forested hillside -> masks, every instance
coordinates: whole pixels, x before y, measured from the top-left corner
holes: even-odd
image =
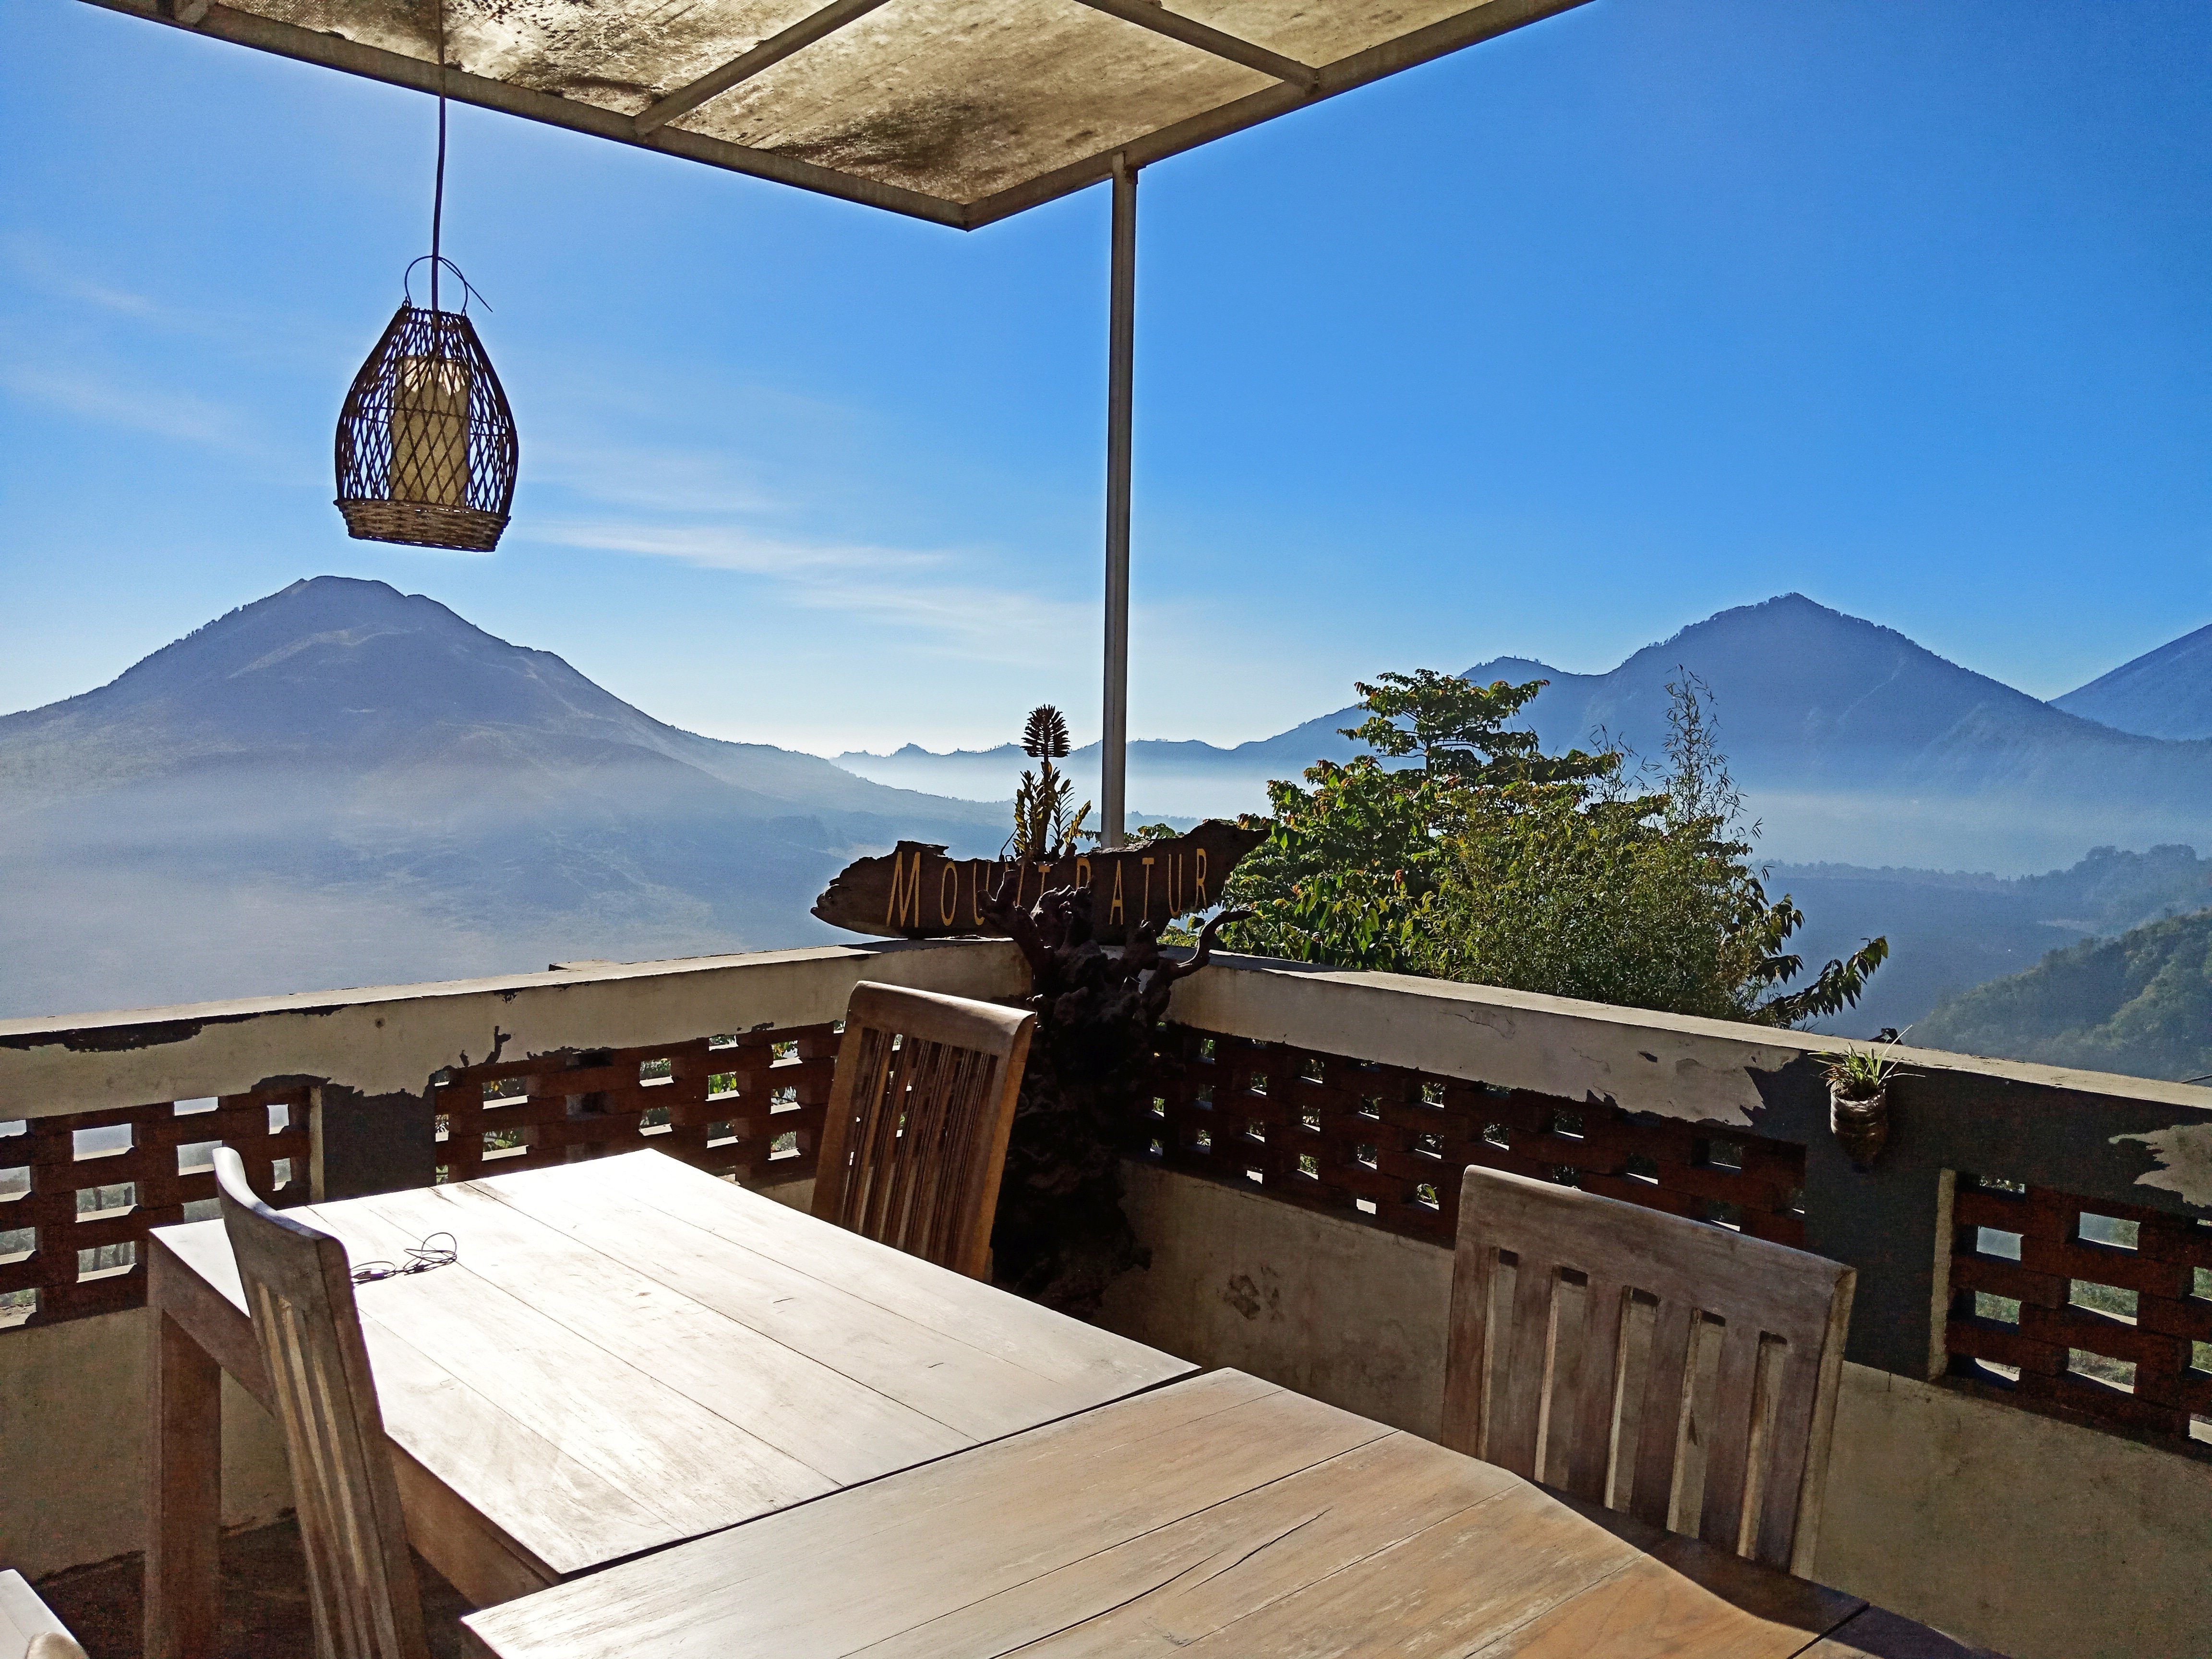
[[[2150,924],[2110,940],[2090,941],[2051,954],[2034,969],[1974,988],[1942,1004],[1915,1028],[1911,1040],[1918,1046],[2176,1080],[2195,1079],[2212,1074],[2212,910]]]

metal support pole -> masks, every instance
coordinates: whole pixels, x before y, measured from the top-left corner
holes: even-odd
[[[1118,154],[1113,169],[1106,537],[1103,728],[1101,748],[1103,845],[1109,848],[1122,846],[1125,833],[1131,465],[1138,173]]]

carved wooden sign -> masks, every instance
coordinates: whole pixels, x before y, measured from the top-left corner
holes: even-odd
[[[949,858],[945,847],[902,841],[892,853],[857,861],[836,876],[812,908],[813,915],[833,925],[862,933],[904,939],[1005,933],[986,918],[988,900],[1002,881],[1027,906],[1050,888],[1070,885],[1090,889],[1095,937],[1104,944],[1124,944],[1131,927],[1210,908],[1219,902],[1220,886],[1238,861],[1264,838],[1267,831],[1212,818],[1186,835],[1109,851],[1091,850],[1055,863]]]

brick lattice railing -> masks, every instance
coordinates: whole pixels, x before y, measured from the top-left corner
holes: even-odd
[[[2144,1431],[2212,1439],[2212,1223],[1993,1178],[1961,1175],[1955,1191],[1950,1279],[1953,1298],[1945,1334],[1953,1373],[2014,1389],[2023,1397]]]
[[[811,1176],[835,1062],[838,1027],[827,1024],[630,1049],[590,1051],[452,1070],[434,1090],[440,1180],[457,1181],[653,1146],[716,1175],[754,1184]],[[167,1102],[0,1123],[0,1328],[46,1323],[143,1305],[145,1294],[144,1243],[149,1229],[216,1214],[210,1147],[219,1142],[240,1153],[252,1188],[280,1206],[306,1201],[309,1189],[309,1091],[304,1087],[192,1102]]]
[[[1803,1243],[1804,1148],[1793,1143],[1627,1113],[1612,1105],[1509,1090],[1342,1056],[1170,1025],[1162,1034],[1153,1095],[1130,1127],[1131,1154],[1186,1173],[1260,1188],[1272,1196],[1444,1245],[1455,1237],[1460,1172],[1469,1164],[1558,1182],[1790,1244]]]
[[[650,1146],[708,1171],[750,1184],[811,1177],[830,1085],[840,1028],[826,1024],[640,1048],[596,1051],[454,1069],[435,1091],[441,1181],[459,1181]]]
[[[216,1214],[212,1148],[219,1143],[240,1153],[252,1188],[282,1206],[307,1195],[310,1149],[306,1088],[223,1096],[217,1099],[154,1103],[0,1123],[0,1327],[46,1323],[143,1305],[146,1278],[142,1247],[149,1229]]]

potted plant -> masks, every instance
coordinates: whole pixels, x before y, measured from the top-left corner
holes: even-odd
[[[1869,1169],[1887,1143],[1889,1127],[1888,1089],[1898,1073],[1897,1063],[1879,1048],[1826,1052],[1815,1056],[1822,1064],[1831,1094],[1831,1129],[1856,1169]]]

